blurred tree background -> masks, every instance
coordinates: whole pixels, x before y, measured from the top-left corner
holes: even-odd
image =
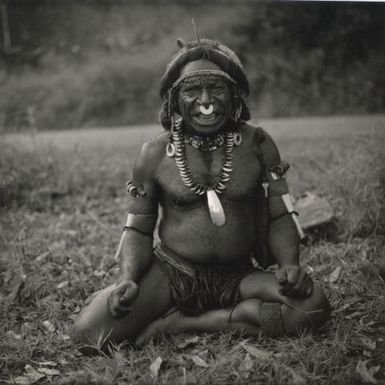
[[[252,91],[248,102],[254,118],[284,116],[377,113],[385,112],[385,4],[379,3],[287,2],[239,0],[196,1],[82,0],[0,0],[1,20],[0,81],[0,126],[3,130],[14,131],[28,128],[45,129],[74,128],[85,126],[106,126],[156,122],[160,102],[158,94],[159,80],[171,55],[176,52],[176,38],[193,39],[191,17],[195,18],[200,36],[217,39],[227,44],[239,54],[248,74]]]

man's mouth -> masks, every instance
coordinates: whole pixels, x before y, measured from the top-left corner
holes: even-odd
[[[199,124],[202,125],[210,125],[214,124],[218,121],[220,117],[221,116],[214,112],[212,114],[206,115],[201,113],[194,116],[194,120]]]
[[[199,111],[194,115],[194,120],[200,125],[212,125],[216,123],[220,119],[222,114],[218,111],[215,110],[213,105],[211,103],[208,107],[204,106],[203,105],[199,107]]]

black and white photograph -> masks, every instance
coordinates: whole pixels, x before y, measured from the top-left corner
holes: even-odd
[[[385,385],[385,1],[207,0],[0,0],[0,384],[19,385],[232,384],[301,385]]]

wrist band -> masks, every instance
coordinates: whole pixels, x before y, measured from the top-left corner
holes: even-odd
[[[293,211],[283,213],[274,218],[271,219],[272,223],[273,222],[285,216],[289,215],[291,216],[293,214],[297,216],[297,217],[299,216],[298,212],[293,210]]]
[[[153,237],[152,234],[147,233],[138,229],[134,227],[128,226],[124,226],[123,231],[127,231],[132,230],[140,234],[151,238]]]

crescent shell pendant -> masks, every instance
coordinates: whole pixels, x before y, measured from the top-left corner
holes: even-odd
[[[208,189],[207,192],[207,200],[210,216],[212,221],[215,226],[223,226],[226,222],[225,213],[221,203],[217,194],[214,189]]]

